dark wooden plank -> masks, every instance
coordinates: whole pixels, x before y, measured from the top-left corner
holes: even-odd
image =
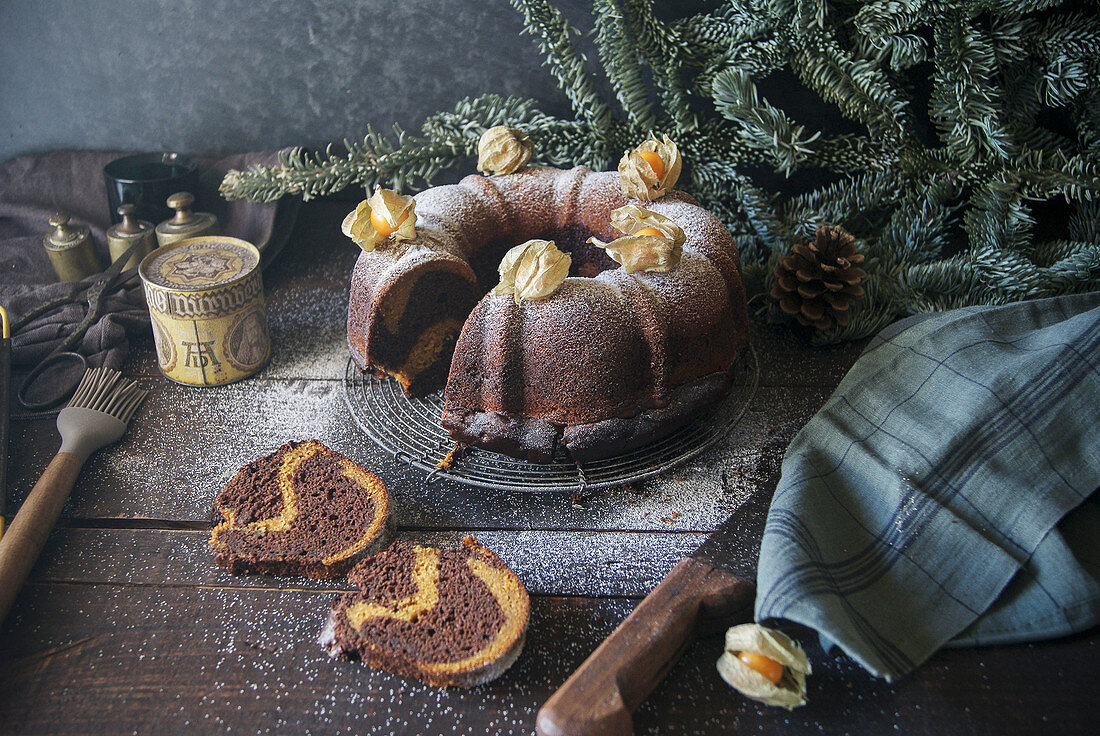
[[[477,533],[479,541],[494,551],[518,574],[531,593],[603,597],[636,597],[646,595],[683,557],[691,553],[706,538],[703,532],[669,533],[519,531]],[[328,590],[348,589],[346,582],[318,581],[296,576],[232,575],[214,565],[208,542],[209,531],[180,531],[137,529],[67,529],[55,531],[31,577],[35,582],[72,582],[159,586]],[[464,535],[460,532],[419,532],[399,532],[398,539],[438,547],[456,546]]]
[[[535,598],[526,649],[516,665],[498,680],[471,690],[441,690],[352,663],[330,661],[314,642],[332,598],[331,593],[87,585],[32,585],[0,632],[0,727],[4,734],[237,732],[244,733],[530,733],[538,706],[636,604],[631,599]],[[1005,736],[1042,733],[1091,734],[1096,699],[1095,662],[1100,650],[1100,632],[1044,644],[942,652],[911,677],[893,685],[873,680],[847,660],[829,658],[811,641],[805,640],[815,671],[809,682],[810,705],[790,713],[747,701],[729,689],[714,671],[722,642],[713,637],[695,643],[637,713],[638,733],[801,733],[874,735],[897,732]]]
[[[723,444],[661,478],[631,487],[596,492],[577,509],[566,494],[496,493],[444,481],[428,485],[422,472],[391,460],[360,431],[346,408],[341,382],[253,380],[216,388],[199,389],[158,382],[121,442],[93,456],[82,472],[64,513],[68,518],[153,519],[198,522],[208,521],[213,497],[240,466],[290,440],[316,438],[375,471],[384,479],[394,496],[398,524],[403,527],[465,529],[558,529],[711,530],[768,477],[793,435],[828,397],[826,389],[762,387],[743,419]],[[24,498],[60,442],[52,419],[17,419],[12,423],[8,499],[11,510]]]

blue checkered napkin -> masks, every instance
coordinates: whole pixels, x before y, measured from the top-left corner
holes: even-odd
[[[796,437],[787,451],[763,538],[758,574],[756,620],[787,619],[813,627],[876,675],[891,679],[908,673],[943,645],[1000,643],[1060,636],[1100,623],[1100,503],[1095,493],[1100,483],[1100,292],[994,307],[971,308],[915,317],[895,324],[875,338],[823,408]]]

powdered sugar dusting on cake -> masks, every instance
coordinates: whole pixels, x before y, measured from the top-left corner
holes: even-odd
[[[580,451],[579,426],[592,453],[613,454],[674,429],[686,406],[699,408],[712,400],[714,391],[675,391],[728,370],[746,342],[747,323],[735,253],[726,252],[732,240],[717,221],[682,193],[672,193],[650,206],[679,224],[687,238],[679,265],[668,273],[636,273],[628,283],[606,255],[583,243],[590,232],[605,240],[618,235],[610,224],[610,212],[627,203],[616,172],[594,172],[582,166],[565,171],[548,167],[527,167],[513,174],[491,177],[467,176],[460,184],[428,189],[418,197],[418,236],[373,283],[351,293],[349,339],[360,365],[388,365],[381,346],[393,344],[380,336],[377,349],[370,344],[374,314],[389,322],[389,334],[397,334],[396,320],[403,315],[416,274],[431,269],[434,261],[452,260],[450,268],[470,266],[483,289],[494,282],[497,250],[538,237],[562,238],[581,275],[569,277],[558,291],[545,299],[488,309],[499,297],[485,297],[470,315],[451,315],[467,322],[457,341],[449,377],[443,424],[457,440],[536,460],[548,459],[554,446],[552,423],[561,427],[566,446]],[[648,299],[633,290],[634,283],[641,284]]]

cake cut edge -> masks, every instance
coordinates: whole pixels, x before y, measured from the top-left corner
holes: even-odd
[[[374,554],[392,543],[396,535],[396,525],[388,492],[383,481],[375,474],[326,446],[317,439],[288,442],[270,454],[252,461],[241,468],[214,500],[213,511],[216,520],[219,514],[222,520],[213,527],[210,539],[215,563],[232,574],[300,575],[321,580],[342,577],[361,560]],[[374,510],[371,523],[355,543],[334,553],[301,558],[284,554],[261,555],[231,548],[229,543],[218,538],[225,532],[241,530],[235,524],[238,509],[226,507],[221,500],[228,489],[245,471],[278,458],[282,463],[288,454],[297,452],[304,454],[302,461],[318,455],[329,456],[341,466],[344,475],[370,495]],[[258,533],[263,534],[287,512],[285,490],[284,501],[278,516],[251,522],[248,526],[255,526]]]
[[[364,591],[345,593],[337,597],[318,637],[318,642],[331,658],[362,662],[368,666],[402,676],[418,679],[437,687],[471,687],[486,683],[499,677],[518,660],[525,644],[530,615],[530,597],[521,580],[497,555],[479,543],[475,536],[467,535],[457,549],[441,550],[397,542],[388,552],[400,552],[407,548],[416,552],[468,551],[472,556],[466,558],[467,566],[474,555],[480,557],[485,565],[515,584],[508,592],[518,595],[518,606],[509,617],[509,608],[497,595],[490,585],[486,584],[506,618],[486,647],[467,659],[478,659],[467,666],[461,666],[465,659],[455,663],[420,662],[406,658],[392,657],[390,653],[371,647],[366,641],[363,647],[341,640],[338,630],[341,624],[350,625],[346,615],[350,606],[363,603]],[[479,657],[481,653],[492,649],[497,637],[506,632],[512,639],[505,642],[503,650],[490,657]],[[372,561],[368,559],[359,563],[349,576],[349,581],[358,576],[369,576]],[[418,593],[399,602],[398,607],[421,595],[422,589],[418,589]],[[509,626],[519,632],[508,634]]]

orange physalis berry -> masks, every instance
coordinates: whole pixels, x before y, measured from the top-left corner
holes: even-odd
[[[738,654],[738,657],[745,665],[758,672],[774,684],[777,684],[781,678],[783,673],[783,665],[776,661],[766,656],[751,652],[743,651]]]
[[[660,155],[654,151],[641,151],[637,154],[646,161],[650,166],[658,180],[663,177],[666,169],[664,162]]]
[[[634,233],[635,236],[641,236],[648,235],[667,239],[666,235],[656,228],[651,227],[647,227],[639,230]]]
[[[372,210],[370,217],[372,225],[377,232],[383,237],[389,237],[398,228],[394,226],[391,226],[387,220]],[[401,222],[407,219],[408,213],[407,210],[402,218]],[[398,227],[402,223],[398,222]]]

